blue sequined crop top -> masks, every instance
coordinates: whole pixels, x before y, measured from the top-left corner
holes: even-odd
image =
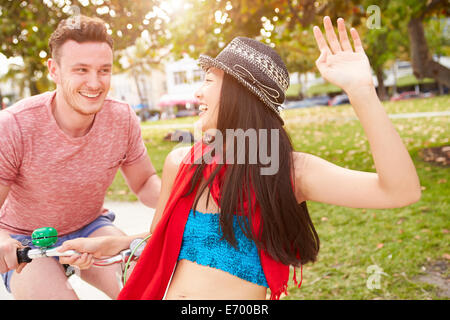
[[[200,265],[207,266],[225,271],[240,278],[262,286],[268,287],[267,282],[261,264],[257,248],[254,242],[246,237],[240,227],[238,219],[243,217],[233,216],[233,227],[237,244],[237,248],[232,247],[227,240],[221,240],[222,234],[220,227],[219,214],[204,213],[197,211],[191,210],[185,228],[178,260],[185,259],[196,263]]]

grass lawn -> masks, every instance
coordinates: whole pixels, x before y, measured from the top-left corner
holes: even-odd
[[[419,202],[404,208],[382,210],[378,209],[353,209],[308,201],[308,207],[321,241],[321,247],[317,262],[303,267],[303,285],[300,290],[292,284],[289,289],[289,295],[283,299],[443,299],[437,287],[417,280],[418,276],[429,271],[431,263],[444,265],[440,276],[449,279],[448,261],[450,256],[449,236],[450,228],[450,168],[433,165],[421,160],[417,152],[423,148],[450,144],[450,117],[439,117],[400,119],[391,119],[413,158],[422,186],[422,197]],[[296,150],[313,154],[344,167],[356,170],[375,172],[369,145],[360,122],[347,119],[356,115],[350,105],[334,107],[321,107],[288,110],[282,115],[286,121],[286,126]],[[177,143],[163,141],[163,137],[169,132],[175,130],[166,127],[158,128],[157,123],[143,123],[142,127],[143,137],[154,166],[160,174],[166,156]],[[416,112],[450,111],[450,96],[383,103],[388,114]],[[120,172],[108,191],[107,200],[136,201],[135,196],[130,193]],[[380,276],[380,288],[369,290],[365,284],[372,275],[368,266],[376,266],[385,273]],[[186,118],[181,120],[170,120],[162,124],[175,124],[179,121],[189,127],[197,118]]]

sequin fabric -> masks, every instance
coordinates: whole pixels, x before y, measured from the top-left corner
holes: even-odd
[[[181,247],[178,260],[185,259],[196,263],[200,265],[207,266],[221,270],[253,283],[263,286],[268,287],[267,282],[261,264],[257,248],[254,242],[246,237],[240,227],[238,219],[244,219],[246,217],[234,216],[233,221],[233,225],[235,236],[237,243],[237,248],[234,247],[225,240],[221,240],[222,234],[219,221],[219,214],[204,213],[197,211],[191,210],[185,228]]]

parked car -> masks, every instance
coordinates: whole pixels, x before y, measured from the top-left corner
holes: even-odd
[[[198,115],[198,111],[194,109],[185,109],[177,112],[175,116],[177,117],[175,118],[184,117],[194,116]]]
[[[329,100],[328,105],[330,106],[334,106],[339,105],[346,104],[350,103],[348,96],[345,94],[339,94],[341,95],[336,95],[336,96]]]
[[[316,104],[317,105],[323,106],[327,106],[329,102],[330,98],[328,95],[321,95],[323,96],[318,96],[311,98]]]
[[[416,92],[417,91],[407,91],[399,94],[397,94],[392,97],[391,97],[390,101],[394,101],[405,100],[409,99],[420,98],[421,96],[421,94]]]
[[[141,121],[146,121],[149,116],[149,107],[147,104],[143,104],[142,103],[132,106],[133,109]]]
[[[309,101],[303,100],[299,100],[297,101],[290,101],[286,103],[284,109],[289,109],[304,108],[314,106]]]
[[[390,100],[391,101],[407,100],[408,99],[422,98],[433,97],[435,94],[432,92],[428,92],[418,93],[415,91],[407,91],[399,94],[394,95]]]
[[[194,137],[192,133],[190,131],[180,130],[179,131],[178,129],[173,132],[169,132],[163,139],[165,141],[172,141],[188,143],[194,142]]]
[[[309,107],[317,106],[328,105],[329,97],[327,96],[318,96],[316,97],[306,98],[302,100],[296,101],[290,101],[286,103],[285,108],[286,109],[302,108]]]

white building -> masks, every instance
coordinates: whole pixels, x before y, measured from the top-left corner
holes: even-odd
[[[139,108],[139,105],[146,104],[148,109],[158,109],[157,104],[160,98],[166,91],[166,83],[165,74],[161,71],[153,68],[149,74],[133,74],[129,72],[114,74],[111,79],[111,87],[109,92],[109,96],[126,102],[135,108]]]
[[[199,88],[204,78],[204,72],[198,64],[197,61],[187,56],[186,55],[183,59],[167,63],[165,67],[165,71],[167,87],[167,93],[159,99],[158,105],[163,113],[167,117],[173,117],[176,112],[182,110],[192,111],[192,115],[196,110],[197,101],[194,95],[196,90]]]

